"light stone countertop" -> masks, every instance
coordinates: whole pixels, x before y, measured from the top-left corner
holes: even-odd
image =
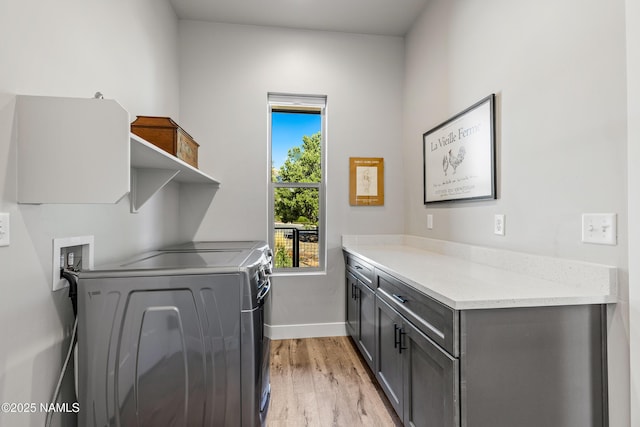
[[[617,267],[468,245],[452,242],[402,235],[368,235],[364,236],[343,236],[342,242],[344,250],[365,260],[425,294],[454,309],[478,309],[615,303],[617,299]]]

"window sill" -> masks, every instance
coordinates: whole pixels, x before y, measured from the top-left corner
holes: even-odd
[[[276,270],[272,273],[272,277],[280,277],[301,276],[326,276],[327,274],[326,270],[322,269],[315,269],[310,271],[300,270]]]

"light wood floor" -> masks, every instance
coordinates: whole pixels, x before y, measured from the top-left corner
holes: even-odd
[[[294,427],[310,426],[321,427],[333,426],[340,427],[367,426],[402,426],[398,418],[349,338],[344,336],[343,337],[279,340],[272,341],[271,354],[271,398],[266,427],[277,427],[281,426]]]

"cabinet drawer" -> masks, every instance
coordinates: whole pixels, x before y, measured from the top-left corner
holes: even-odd
[[[373,266],[365,262],[360,259],[350,255],[346,255],[346,262],[347,266],[351,268],[350,272],[352,272],[359,278],[364,281],[371,286],[373,282],[374,271]]]
[[[377,294],[395,308],[422,332],[455,357],[459,356],[458,334],[459,328],[459,316],[458,312],[419,292],[415,289],[382,271],[377,270]]]

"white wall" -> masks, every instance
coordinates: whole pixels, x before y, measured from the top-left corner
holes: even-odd
[[[627,171],[625,37],[625,0],[606,1],[594,0],[545,0],[529,3],[500,0],[434,0],[427,7],[407,37],[404,100],[404,126],[405,214],[407,233],[473,244],[615,265],[620,268],[621,301],[609,309],[609,362],[611,427],[629,425],[629,395],[627,225]],[[422,201],[422,133],[491,93],[497,94],[497,144],[498,200],[423,206]],[[618,246],[602,246],[581,244],[581,213],[614,212],[618,214]],[[493,235],[493,215],[497,213],[506,214],[506,236]],[[426,229],[426,214],[434,214],[434,230]]]
[[[629,218],[640,218],[640,171],[637,166],[640,161],[640,0],[626,0],[627,51],[628,117],[628,134]],[[630,262],[629,280],[630,352],[630,378],[631,426],[640,427],[640,269]],[[640,260],[640,225],[637,220],[629,222],[629,260]]]
[[[179,21],[181,62],[181,114],[183,123],[200,143],[200,163],[223,183],[196,236],[197,239],[268,239],[268,181],[271,172],[267,158],[268,140],[267,92],[327,95],[327,142],[328,148],[327,215],[328,270],[326,275],[313,276],[275,277],[274,284],[272,323],[276,328],[300,324],[322,324],[321,330],[332,333],[331,324],[344,322],[344,267],[341,251],[341,235],[351,233],[397,233],[403,230],[402,155],[401,151],[403,40],[399,38],[206,23],[191,21]],[[364,157],[385,157],[385,207],[350,207],[348,200],[349,156]]]
[[[167,3],[150,0],[119,0],[104,2],[65,0],[60,2],[4,0],[0,4],[0,154],[0,212],[11,213],[11,245],[0,250],[0,402],[47,402],[52,395],[73,323],[67,291],[51,293],[52,238],[85,235],[95,235],[95,260],[97,264],[112,261],[152,247],[181,240],[179,233],[167,225],[178,222],[177,187],[173,186],[159,194],[137,214],[130,214],[128,198],[114,205],[16,205],[16,165],[15,94],[24,94],[75,97],[92,97],[97,90],[120,102],[131,114],[178,116],[177,18]],[[45,414],[0,414],[0,425],[23,426],[43,425]],[[66,419],[64,425],[74,421]]]
[[[637,45],[638,1],[627,0],[627,52],[625,48],[624,1],[544,1],[529,5],[505,0],[433,0],[408,36],[404,56],[403,39],[187,22],[178,23],[168,5],[150,0],[115,0],[109,2],[6,0],[0,4],[0,174],[0,212],[12,213],[12,244],[0,250],[0,402],[47,402],[52,391],[72,324],[66,294],[49,292],[51,238],[95,234],[97,264],[184,238],[267,238],[267,91],[327,94],[329,99],[328,275],[275,278],[273,324],[280,326],[315,323],[326,325],[344,321],[340,235],[344,233],[409,233],[469,243],[619,265],[622,288],[620,303],[609,311],[611,426],[628,426],[629,394],[628,312],[631,308],[632,360],[638,366],[638,278],[632,275],[632,290],[627,287],[626,145],[631,166],[640,156],[633,144],[639,135],[631,119],[626,140],[625,81],[629,84],[629,118],[638,117]],[[129,214],[128,199],[116,205],[29,206],[16,204],[14,96],[20,94],[89,97],[97,90],[118,101],[133,115],[164,115],[176,118],[201,142],[201,167],[223,182],[197,234],[192,223],[180,232],[167,226],[186,214],[177,207],[177,188],[170,185],[136,215]],[[493,91],[498,94],[499,200],[424,208],[422,204],[421,133]],[[385,157],[386,206],[358,209],[348,205],[348,156]],[[602,211],[618,212],[620,241],[617,247],[586,246],[579,242],[579,214]],[[0,415],[0,425],[41,425],[45,415]],[[629,217],[637,217],[638,177],[629,167]],[[638,367],[632,369],[633,426],[640,426]],[[507,236],[492,235],[492,214],[507,214]],[[630,227],[633,256],[637,255],[638,231]],[[435,215],[435,230],[426,231],[426,213]],[[629,60],[629,78],[625,77],[625,53]]]

